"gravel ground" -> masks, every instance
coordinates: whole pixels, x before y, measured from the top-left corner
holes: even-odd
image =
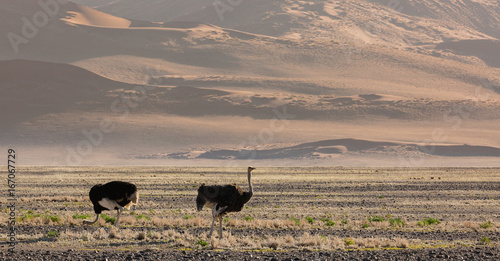
[[[45,250],[19,250],[14,254],[8,253],[4,251],[0,252],[0,259],[3,260],[500,260],[500,249],[492,247],[476,247],[474,248],[459,248],[425,249],[385,250],[363,251],[334,251],[328,252],[324,251],[276,252],[252,252],[230,251],[175,251],[171,250],[163,251],[111,251],[107,252],[103,251],[76,251],[71,249],[64,251],[53,250],[49,251]]]

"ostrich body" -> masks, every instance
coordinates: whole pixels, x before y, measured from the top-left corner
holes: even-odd
[[[223,216],[228,213],[241,211],[243,207],[251,198],[253,194],[251,179],[251,172],[256,168],[248,167],[248,176],[249,192],[244,192],[237,184],[229,185],[217,185],[207,186],[203,184],[199,187],[196,202],[198,211],[201,211],[204,205],[212,207],[212,214],[213,218],[209,238],[213,237],[212,236],[215,221],[219,219],[219,237],[222,238],[222,224]]]
[[[137,204],[139,196],[137,191],[137,187],[133,184],[127,182],[117,181],[113,181],[103,185],[99,184],[92,187],[89,193],[90,200],[92,201],[96,215],[95,221],[90,221],[84,220],[82,224],[93,224],[97,222],[100,214],[104,210],[110,210],[117,209],[117,217],[115,222],[115,226],[119,226],[119,221],[120,215],[124,208],[129,209],[133,204]]]

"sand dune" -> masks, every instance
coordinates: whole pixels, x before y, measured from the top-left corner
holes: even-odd
[[[500,38],[497,28],[500,24],[500,7],[496,1],[463,1],[459,4],[449,0],[436,2],[428,0],[415,2],[375,0],[367,1],[324,1],[243,1],[229,2],[221,1],[218,5],[211,1],[172,1],[151,2],[141,5],[131,0],[122,0],[96,7],[100,10],[131,19],[158,21],[192,21],[203,22],[254,33],[276,36],[283,36],[308,39],[312,36],[334,39],[338,41],[354,40],[373,41],[387,45],[412,47],[406,43],[440,42],[445,39],[467,39],[473,37],[485,38],[489,37]],[[78,0],[78,3],[95,5],[92,0]]]
[[[397,159],[402,155],[429,157],[429,165],[445,162],[479,162],[486,166],[498,165],[498,129],[500,101],[500,75],[496,61],[496,40],[486,24],[496,25],[498,3],[485,1],[465,1],[463,6],[448,2],[442,5],[455,14],[478,5],[477,10],[446,21],[439,18],[439,10],[427,1],[405,3],[403,9],[396,12],[379,1],[244,1],[221,20],[210,1],[199,1],[194,7],[187,1],[140,2],[127,0],[99,2],[81,0],[118,12],[129,12],[131,17],[121,18],[72,3],[59,6],[60,10],[15,50],[7,37],[0,38],[0,80],[2,115],[1,144],[20,144],[31,162],[43,164],[45,155],[40,151],[50,151],[57,164],[164,164],[165,160],[195,160],[199,165],[209,160],[242,159],[241,150],[259,155],[259,159],[289,160],[297,162],[291,165],[314,164],[318,158],[321,164],[358,164],[358,159],[375,159],[382,165],[387,158]],[[37,1],[24,0],[12,1],[0,0],[0,34],[22,34],[26,21],[42,10]],[[103,141],[77,163],[67,160],[69,148],[74,149],[88,138],[85,131],[96,130],[103,119],[113,122],[114,131],[103,136]],[[160,15],[164,8],[173,8],[166,13],[169,19],[142,21],[135,18]],[[276,118],[285,112],[289,117],[285,123],[276,128]],[[476,13],[492,23],[481,23],[472,19]],[[112,110],[115,103],[127,106],[125,110]],[[149,87],[147,92],[136,91],[145,85]],[[430,139],[432,153],[425,149]],[[265,130],[270,137],[262,139]]]
[[[0,61],[0,76],[1,82],[0,89],[3,94],[0,98],[1,113],[0,122],[0,129],[16,128],[17,124],[29,121],[41,116],[57,113],[70,112],[79,112],[99,110],[108,105],[110,99],[108,91],[115,89],[131,89],[135,86],[110,80],[78,67],[70,65],[24,60],[14,60],[10,61]]]
[[[127,28],[133,23],[129,20],[106,14],[84,6],[77,6],[74,11],[66,11],[69,15],[61,20],[76,24],[91,26],[97,26],[117,28]]]
[[[172,153],[164,156],[179,159],[197,158],[202,159],[236,159],[240,160],[255,159],[313,159],[336,158],[343,154],[364,153],[371,154],[382,153],[386,154],[403,155],[410,153],[425,153],[423,154],[451,157],[476,157],[480,156],[487,157],[500,157],[500,148],[484,146],[454,145],[425,145],[412,143],[390,142],[349,139],[340,139],[338,140],[328,140],[309,143],[305,143],[294,146],[274,149],[260,150],[247,150],[243,149],[235,150],[214,150],[203,152]]]

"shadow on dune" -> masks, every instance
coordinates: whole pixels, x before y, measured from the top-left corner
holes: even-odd
[[[1,93],[0,100],[0,128],[4,129],[22,122],[28,121],[42,115],[63,112],[79,110],[95,110],[101,108],[105,105],[109,107],[110,99],[106,94],[111,89],[129,89],[135,86],[110,80],[78,67],[70,65],[24,60],[12,60],[10,61],[0,61],[0,76],[1,81],[0,88]]]
[[[481,59],[488,65],[492,67],[500,68],[500,41],[496,40],[481,39],[477,40],[466,40],[450,42],[444,42],[437,45],[435,49],[445,50],[449,50],[455,53],[462,55],[471,56],[475,56]]]

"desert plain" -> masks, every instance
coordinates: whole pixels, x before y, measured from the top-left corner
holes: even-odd
[[[18,211],[16,255],[7,254],[7,236],[2,236],[2,258],[62,260],[108,259],[143,260],[153,259],[172,260],[185,259],[202,260],[224,259],[252,260],[258,258],[265,260],[345,260],[381,259],[386,260],[430,260],[442,258],[457,260],[495,260],[500,257],[499,244],[500,234],[498,226],[500,219],[499,168],[358,168],[334,167],[257,168],[253,176],[254,196],[241,212],[228,215],[223,222],[223,240],[215,233],[211,240],[208,236],[212,210],[206,208],[197,213],[195,201],[197,189],[202,182],[208,184],[238,184],[247,191],[246,173],[239,168],[135,167],[24,167],[19,169],[16,206]],[[127,180],[137,184],[140,195],[139,205],[122,215],[119,229],[113,226],[115,211],[105,211],[96,225],[82,226],[82,220],[94,218],[92,203],[88,199],[88,191],[93,184],[103,183],[109,180]],[[8,209],[2,209],[0,217],[4,230],[9,214]],[[8,201],[2,197],[2,205]]]

